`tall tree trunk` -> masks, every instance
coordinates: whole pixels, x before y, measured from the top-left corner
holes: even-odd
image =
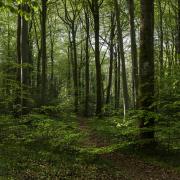
[[[28,26],[28,21],[24,18],[26,17],[22,16],[21,33],[21,54],[22,72],[22,79],[23,93],[24,94],[28,94],[30,92],[28,92],[30,85],[30,68],[29,49],[29,43]],[[23,94],[23,97],[22,102],[24,107],[27,107],[28,105],[28,99],[27,95],[26,96],[26,98]],[[22,10],[27,13],[29,12],[29,8],[27,4],[22,4]]]
[[[117,50],[117,98],[116,103],[117,101],[116,106],[117,110],[120,106],[120,96],[121,92],[120,94],[121,90],[121,59],[120,55],[121,57],[119,47],[118,45]]]
[[[164,51],[163,46],[164,37],[163,28],[163,14],[162,5],[162,1],[160,0],[158,0],[159,12],[159,22],[160,20],[159,24],[159,28],[160,44],[160,48],[159,59],[159,63],[160,67],[159,65],[160,78],[162,77],[163,73],[163,67],[164,69],[163,65],[164,61],[163,63],[163,54],[164,56],[163,51]]]
[[[112,77],[113,67],[114,51],[114,44],[115,28],[114,17],[114,13],[112,13],[111,16],[111,27],[110,42],[110,59],[109,74],[109,78],[108,82],[107,93],[106,104],[109,104],[110,100],[111,91],[112,85]]]
[[[177,62],[179,66],[180,63],[180,0],[178,0],[178,34],[177,47]]]
[[[135,109],[137,101],[138,93],[138,67],[137,52],[136,37],[136,33],[134,21],[134,0],[128,0],[129,11],[130,21],[130,26],[131,42],[131,48],[132,64],[132,77],[133,93],[133,103]]]
[[[11,42],[10,37],[11,39],[10,34],[10,23],[8,20],[7,29],[7,58],[10,59],[11,58],[10,55],[10,40]],[[8,18],[10,18],[9,11],[8,13]]]
[[[18,14],[17,25],[17,67],[18,65],[17,70],[17,78],[16,78],[19,84],[21,83],[21,18],[20,14]],[[20,7],[19,8],[20,10]]]
[[[89,76],[89,44],[90,28],[89,29],[90,24],[89,19],[88,8],[86,8],[85,13],[86,29],[86,47],[85,51],[86,55],[85,70],[85,115],[88,116],[89,114],[89,89],[90,89],[89,85],[90,81]]]
[[[71,38],[71,33],[69,30],[68,34],[69,44],[69,64],[70,62],[69,67],[69,71],[72,71],[68,73],[71,75],[72,73],[72,78],[74,84],[74,81],[74,63],[73,58],[74,60],[73,53],[73,44]],[[72,91],[70,91],[70,94],[72,94]],[[69,80],[71,81],[71,77]],[[71,88],[71,83],[70,86]],[[74,88],[73,91],[74,93]],[[73,87],[74,85],[73,83]]]
[[[119,104],[118,99],[118,60],[117,53],[117,49],[116,47],[114,54],[114,91],[115,97],[114,95],[115,100],[114,98],[115,105],[115,109],[118,109],[119,108],[118,105]]]
[[[18,85],[18,89],[16,91],[16,102],[14,103],[19,104],[21,104],[21,89],[20,91],[21,87],[21,17],[19,13],[18,12],[17,23],[17,40],[16,38],[17,42],[16,41],[17,48],[16,46],[17,50],[17,71],[16,78]],[[19,4],[18,10],[22,9],[21,8],[21,7]]]
[[[32,85],[34,85],[33,76],[33,72],[32,74],[33,70],[33,64],[34,60],[33,53],[33,42],[32,31],[33,23],[31,19],[29,22],[28,37],[29,41],[28,39],[29,43],[29,66],[30,64],[29,69],[30,81],[29,79],[30,83],[30,87],[32,92],[33,91],[35,86]],[[32,15],[33,17],[34,15],[31,11]]]
[[[94,20],[94,25],[95,41],[95,56],[96,72],[96,99],[97,97],[96,102],[96,113],[97,115],[101,115],[102,111],[102,81],[101,68],[100,57],[99,40],[100,23],[99,20],[99,0],[92,0],[92,5],[93,11],[92,9]]]
[[[47,13],[47,1],[49,0],[41,0],[42,6],[41,19],[42,17],[41,22],[41,50],[42,66],[42,77],[41,81],[42,79],[41,86],[41,103],[42,105],[46,104],[47,100],[46,97],[47,99],[47,56],[46,52],[47,54],[46,45],[46,29]]]
[[[74,74],[73,78],[74,78],[74,103],[75,112],[78,112],[79,95],[78,79],[78,69],[77,54],[76,39],[76,28],[74,22],[72,24],[72,38],[73,54],[73,59],[74,71],[73,69]]]
[[[159,109],[159,107],[161,100],[161,89],[163,89],[163,84],[162,79],[164,75],[164,49],[163,45],[164,43],[164,39],[163,22],[163,14],[162,1],[160,0],[158,0],[159,17],[159,27],[158,31],[159,41],[160,50],[159,48],[159,55],[158,70],[159,76],[157,76],[158,83],[157,86],[157,96],[159,103],[157,104],[159,104],[157,108]]]
[[[73,58],[73,49],[71,37],[71,33],[69,29],[68,36],[69,43],[68,50],[68,77],[67,75],[68,80],[67,84],[68,94],[69,96],[72,95],[72,88],[73,90],[72,86],[72,82],[73,80],[72,78],[74,77],[74,73]]]
[[[83,74],[82,70],[84,66],[84,64],[83,59],[84,61],[83,56],[83,45],[84,45],[82,41],[80,44],[80,58],[79,56],[80,61],[78,67],[78,91],[79,89],[78,94],[79,98],[77,99],[79,99],[79,103],[82,102],[83,96]],[[81,38],[82,39],[84,38],[83,35],[82,33]],[[82,32],[82,29],[81,30]]]
[[[118,0],[114,0],[114,3],[116,15],[117,26],[118,38],[118,42],[120,50],[122,66],[122,80],[123,90],[124,106],[124,111],[128,110],[129,108],[129,98],[127,82],[126,71],[125,59],[124,52],[123,38],[122,31],[121,23],[120,18],[120,12]]]
[[[51,66],[50,82],[50,97],[54,98],[55,97],[55,93],[53,92],[55,92],[54,81],[54,37],[51,27],[49,33],[50,31],[50,52]]]
[[[70,44],[69,42],[68,49],[68,64],[67,79],[67,95],[70,96],[71,94],[71,59],[72,59],[71,55],[72,49]]]
[[[145,112],[144,116],[140,121],[140,125],[141,131],[140,135],[142,139],[150,139],[154,140],[154,129],[153,131],[154,123],[154,119],[150,118],[147,123],[146,117],[147,118],[148,116],[147,111],[154,111],[154,104],[153,106],[155,93],[154,90],[154,0],[141,0],[141,22],[140,43],[140,56],[139,67],[140,71],[139,86],[139,91],[138,106],[140,110],[145,110]],[[150,128],[149,131],[142,129],[143,128]]]
[[[41,80],[41,49],[40,44],[38,39],[38,35],[35,19],[33,15],[33,23],[34,27],[35,39],[36,44],[38,53],[37,56],[37,68],[36,72],[37,70],[36,79],[36,87],[38,96],[39,96]]]

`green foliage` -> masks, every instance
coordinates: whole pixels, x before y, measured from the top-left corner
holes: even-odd
[[[106,105],[108,104],[104,105],[102,111],[103,109],[103,115],[106,116],[123,116],[123,112],[124,113],[122,109],[116,109],[110,104]]]
[[[44,115],[32,114],[34,115],[26,116],[22,117],[22,119],[13,119],[12,117],[4,116],[0,118],[0,124],[1,128],[0,135],[1,138],[0,143],[0,174],[6,177],[10,176],[11,177],[21,178],[24,177],[36,177],[41,179],[44,176],[53,178],[58,171],[65,163],[65,167],[62,170],[65,174],[67,170],[66,167],[68,167],[70,162],[75,158],[76,152],[74,145],[79,143],[83,135],[78,131],[76,123],[71,122],[69,121],[65,122],[61,120],[54,120]]]
[[[15,119],[11,116],[0,116],[0,171],[1,177],[6,178],[18,179],[23,177],[29,179],[29,178],[42,179],[67,178],[73,177],[86,179],[90,177],[93,179],[100,176],[111,177],[121,177],[122,172],[115,168],[115,164],[110,160],[106,160],[102,157],[118,151],[129,152],[132,145],[137,144],[137,139],[136,137],[138,128],[136,118],[130,118],[134,112],[129,112],[129,118],[125,121],[117,116],[100,119],[96,118],[87,120],[87,123],[90,128],[90,131],[85,131],[79,128],[77,117],[71,113],[62,116],[61,118],[54,118],[41,114],[31,114],[27,116],[23,116],[19,119]],[[100,146],[86,144],[86,143],[90,134],[95,138],[99,140]],[[157,162],[158,156],[153,159]],[[152,160],[149,156],[145,158]],[[133,154],[135,150],[133,147]],[[145,156],[143,153],[141,156]]]
[[[58,105],[50,105],[42,106],[39,108],[34,108],[33,111],[34,112],[46,115],[53,117],[58,117],[56,118],[66,116],[67,114],[73,111],[73,104],[72,106],[71,101],[68,102],[67,100],[66,102],[57,104]]]
[[[104,137],[102,141],[106,144],[112,144],[103,148],[88,148],[89,153],[107,153],[116,151],[125,153],[126,154],[132,153],[134,156],[135,154],[140,158],[142,158],[148,162],[157,164],[163,166],[170,167],[168,166],[179,168],[179,163],[180,161],[179,156],[180,146],[179,142],[180,134],[179,135],[180,123],[176,119],[173,123],[172,119],[167,119],[163,116],[155,113],[148,115],[157,119],[155,128],[157,145],[156,147],[153,147],[153,152],[151,148],[145,150],[140,147],[143,142],[139,138],[138,118],[136,117],[140,117],[145,113],[140,111],[138,112],[134,111],[130,111],[127,116],[125,121],[117,116],[111,117],[107,117],[102,119],[94,118],[89,121],[89,124],[92,128],[92,133],[101,138]],[[168,120],[170,120],[170,124],[168,126]]]
[[[39,111],[40,111],[40,113],[47,115],[51,115],[52,116],[60,114],[60,109],[56,106],[42,106]]]
[[[75,27],[76,40],[79,104],[79,114],[84,113],[86,91],[85,90],[86,80],[85,76],[86,68],[86,62],[85,41],[86,37],[85,18],[85,10],[88,13],[90,22],[89,59],[89,104],[88,111],[89,115],[94,115],[96,107],[96,70],[94,58],[94,40],[93,17],[91,12],[88,8],[88,1],[69,0],[65,1],[48,1],[47,6],[47,18],[46,31],[47,62],[46,67],[47,75],[47,104],[39,107],[41,96],[40,90],[42,82],[38,82],[38,72],[42,80],[42,57],[40,57],[41,50],[42,16],[41,1],[33,0],[0,0],[0,35],[0,114],[13,114],[14,116],[0,116],[0,178],[7,179],[70,179],[73,177],[77,179],[99,179],[99,172],[107,177],[102,179],[115,179],[114,173],[118,173],[111,163],[102,161],[101,156],[110,154],[120,150],[128,151],[132,148],[132,152],[143,143],[139,136],[140,132],[144,132],[155,131],[155,139],[162,148],[161,153],[166,156],[170,152],[174,153],[174,157],[180,149],[180,100],[180,88],[179,53],[176,58],[176,33],[177,28],[176,15],[177,5],[175,1],[169,3],[169,0],[160,1],[163,12],[162,28],[160,25],[160,7],[159,3],[155,2],[155,30],[156,34],[155,45],[155,80],[156,100],[152,105],[157,108],[157,112],[152,112],[143,110],[129,111],[123,119],[124,110],[114,108],[116,85],[115,69],[116,63],[113,66],[111,94],[110,104],[103,106],[102,119],[94,118],[86,121],[91,130],[82,130],[79,126],[79,121],[74,112],[74,74],[74,47],[72,47],[72,27]],[[101,64],[103,101],[105,100],[108,82],[109,62],[109,45],[111,41],[109,36],[111,20],[110,16],[114,8],[114,0],[104,0],[100,8],[100,54]],[[28,21],[28,29],[29,45],[32,46],[30,51],[31,63],[27,63],[17,64],[17,40],[15,35],[17,32],[17,17],[18,13]],[[127,2],[124,0],[120,2],[122,26],[122,35],[124,39],[124,45],[126,61],[128,91],[131,100],[133,99],[132,92],[132,69],[130,61],[131,56],[129,51],[130,45],[129,16],[128,11]],[[28,69],[32,71],[30,79],[30,87],[25,87],[21,82],[17,82],[17,70]],[[135,1],[135,34],[139,31],[141,10],[139,1]],[[161,64],[159,59],[161,37],[160,33],[161,27],[163,30],[163,72],[159,72]],[[139,121],[143,119],[145,127],[147,126],[152,119],[156,122],[154,127],[150,127],[139,128]],[[17,6],[28,3],[28,12],[25,12]],[[100,146],[91,142],[88,142],[90,134],[93,134],[92,139],[97,139]],[[114,44],[114,51],[118,51],[116,48],[117,38],[115,35]],[[28,112],[32,109],[29,115],[23,116],[22,112],[27,110]],[[123,107],[122,92],[120,94],[120,106]],[[22,99],[26,101],[25,108],[21,103]],[[40,58],[40,72],[38,70],[38,61]],[[139,43],[139,38],[137,38],[137,46]],[[80,177],[83,172],[85,177]],[[124,88],[120,86],[120,91]],[[14,118],[18,113],[18,117]]]
[[[107,142],[115,143],[119,144],[120,143],[122,147],[125,146],[127,146],[127,144],[135,143],[137,139],[138,130],[137,125],[137,123],[133,120],[128,119],[125,121],[117,116],[114,116],[112,117],[105,118],[101,119],[93,119],[90,123],[93,129],[97,135],[101,136],[103,135],[107,140]]]
[[[0,116],[0,129],[1,127],[0,136],[0,176],[5,179],[8,178],[17,179],[21,178],[26,179],[32,178],[39,179],[50,178],[48,179],[61,178],[75,177],[79,178],[83,176],[85,179],[91,177],[93,178],[105,174],[108,178],[114,174],[110,171],[111,167],[107,163],[109,162],[103,162],[98,155],[113,151],[116,147],[112,146],[105,148],[97,148],[91,149],[82,145],[82,141],[85,141],[86,135],[78,128],[75,116],[69,115],[64,119],[57,119],[55,120],[45,115],[35,114],[31,114],[27,116],[24,116],[20,119],[15,119],[10,116]]]
[[[157,113],[151,111],[143,110],[136,110],[134,111],[130,111],[128,114],[128,118],[132,119],[133,120],[138,122],[138,121],[143,119],[144,121],[144,125],[147,125],[150,120],[153,119],[155,122],[156,124],[160,118],[160,115]]]

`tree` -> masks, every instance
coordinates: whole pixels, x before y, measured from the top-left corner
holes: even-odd
[[[92,0],[90,3],[90,0],[88,0],[91,11],[93,15],[94,22],[94,26],[95,42],[95,55],[96,73],[96,113],[97,115],[101,115],[102,111],[102,81],[101,68],[100,57],[99,40],[99,33],[100,29],[99,16],[99,11],[101,4],[102,6],[103,1],[100,2],[99,0]]]
[[[18,89],[16,91],[16,96],[17,96],[15,100],[16,102],[14,103],[19,104],[21,104],[21,89],[20,91],[21,85],[21,19],[20,12],[18,12],[17,19],[17,36],[16,41],[17,57],[17,71],[16,78],[18,86]],[[19,4],[18,11],[22,10],[21,9],[21,6]]]
[[[121,57],[122,69],[122,82],[123,90],[124,106],[124,111],[128,110],[129,108],[129,97],[127,84],[126,69],[125,61],[124,50],[123,38],[122,31],[121,23],[120,18],[120,12],[118,0],[114,0],[115,13],[116,13],[117,28],[118,44],[120,52]]]
[[[138,67],[137,52],[136,37],[136,33],[134,21],[134,0],[128,0],[129,13],[130,21],[130,29],[131,43],[131,47],[132,69],[132,82],[133,90],[132,88],[133,94],[133,103],[134,107],[136,107],[138,94]]]
[[[54,53],[55,53],[54,49],[55,47],[55,43],[56,33],[52,31],[54,30],[52,29],[56,29],[57,25],[57,18],[58,17],[54,16],[53,11],[51,15],[49,15],[48,24],[49,33],[50,49],[50,53],[49,51],[50,55],[51,64],[50,73],[50,82],[49,93],[48,93],[51,98],[52,99],[56,98],[55,87],[54,88],[55,82],[54,83],[55,79],[55,75],[54,77],[55,74],[54,69],[55,69],[54,67],[55,61],[55,57]]]
[[[160,20],[159,24],[159,28],[160,44],[160,51],[159,55],[160,67],[160,71],[159,69],[160,74],[160,78],[162,78],[163,74],[163,67],[164,65],[163,66],[164,62],[163,63],[164,58],[163,56],[164,56],[163,50],[164,51],[163,45],[164,41],[164,37],[163,26],[163,15],[164,11],[163,13],[162,2],[159,0],[158,0],[159,12],[159,22]]]
[[[89,41],[90,33],[90,29],[89,25],[90,27],[89,12],[89,8],[87,7],[86,6],[84,11],[85,13],[86,30],[86,48],[85,46],[86,50],[85,51],[86,55],[85,70],[85,80],[86,78],[85,83],[86,83],[85,86],[85,115],[88,116],[89,114],[89,88],[90,90],[89,85],[90,81],[89,74]]]
[[[64,9],[64,17],[63,17],[60,15],[58,10],[57,10],[59,18],[63,21],[70,30],[69,38],[70,48],[71,46],[70,50],[72,54],[71,59],[73,73],[74,89],[74,111],[77,112],[78,112],[79,97],[79,93],[78,76],[78,65],[77,48],[77,43],[76,39],[78,26],[77,20],[78,21],[81,10],[81,8],[79,8],[79,2],[77,1],[73,2],[72,0],[69,1],[69,3],[65,0],[62,1],[62,2]],[[70,5],[71,9],[71,11],[68,10],[68,4]]]
[[[178,23],[177,21],[178,27],[178,34],[177,32],[178,36],[177,44],[177,48],[178,60],[177,58],[179,64],[180,62],[180,0],[178,0]]]
[[[47,4],[48,0],[41,0],[42,9],[41,16],[42,20],[41,18],[41,50],[42,66],[42,74],[41,78],[42,76],[41,83],[41,104],[44,105],[47,101],[47,57],[46,40],[46,29],[47,13]]]
[[[30,87],[30,67],[29,50],[29,33],[28,24],[28,20],[27,20],[25,15],[22,16],[21,34],[21,54],[22,72],[22,76],[21,74],[22,80],[22,84],[23,90],[21,91],[26,94],[26,98],[24,94],[22,100],[23,106],[27,107],[29,103],[30,102],[26,100],[28,99],[27,94],[29,94],[28,90]],[[29,8],[28,4],[24,3],[22,5],[22,11],[25,13],[29,13]]]
[[[113,11],[111,14],[111,26],[110,41],[110,59],[109,74],[109,78],[108,82],[107,93],[106,104],[109,104],[110,100],[110,97],[112,85],[112,78],[113,68],[114,52],[114,45],[115,29],[115,20],[114,22],[115,18]]]
[[[154,1],[152,0],[141,0],[141,22],[140,43],[140,54],[139,67],[140,71],[139,78],[139,89],[138,108],[141,110],[150,111],[154,111],[154,102],[155,94],[154,87],[155,83],[154,80]],[[142,139],[147,138],[155,140],[154,139],[154,129],[153,131],[154,124],[154,120],[155,119],[151,118],[146,123],[146,118],[148,115],[146,112],[144,116],[140,121],[141,134],[140,135]],[[149,130],[148,131],[143,128],[149,128]]]
[[[33,16],[33,24],[34,28],[33,26],[34,30],[35,42],[38,54],[37,52],[37,62],[36,66],[37,70],[36,77],[36,87],[38,96],[40,96],[40,91],[41,91],[40,87],[41,81],[41,51],[40,42],[37,29],[38,29],[38,24],[37,24],[35,16]],[[39,97],[38,99],[38,105],[39,103]]]

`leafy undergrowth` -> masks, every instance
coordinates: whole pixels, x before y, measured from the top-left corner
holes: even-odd
[[[91,132],[94,136],[98,137],[97,140],[97,144],[109,144],[107,151],[110,149],[114,152],[117,151],[125,155],[133,155],[149,163],[151,163],[159,166],[177,170],[179,173],[180,171],[180,147],[178,143],[174,145],[169,146],[164,140],[166,140],[168,135],[165,136],[162,132],[167,131],[167,128],[163,127],[164,129],[162,130],[162,127],[157,127],[158,130],[160,129],[161,131],[157,131],[156,135],[156,139],[157,143],[156,146],[151,148],[147,149],[142,148],[142,143],[144,143],[139,140],[138,134],[139,132],[137,123],[134,123],[131,119],[124,121],[125,120],[118,118],[120,117],[110,117],[106,118],[101,118],[103,119],[94,118],[89,121],[88,122],[88,126],[92,127],[91,128]],[[177,124],[176,127],[178,127]]]
[[[96,148],[92,149],[83,145],[83,143],[87,138],[87,132],[80,131],[76,117],[72,115],[67,115],[64,117],[57,119],[52,119],[45,115],[31,114],[33,115],[26,116],[20,119],[15,119],[10,116],[1,116],[0,119],[0,179],[38,179],[104,179],[112,179],[116,177],[122,177],[121,172],[115,171],[115,168],[111,162],[103,159],[96,152]]]
[[[15,119],[10,116],[0,116],[0,179],[16,179],[20,180],[43,179],[76,179],[81,180],[92,179],[103,179],[101,180],[117,179],[124,180],[129,179],[136,180],[161,179],[169,179],[170,176],[174,179],[179,179],[179,176],[174,172],[163,169],[155,165],[157,161],[162,162],[170,168],[179,167],[175,162],[175,158],[168,158],[174,162],[172,164],[168,162],[165,163],[160,156],[153,156],[141,152],[135,148],[133,143],[135,139],[134,132],[134,128],[135,124],[129,122],[121,124],[122,120],[114,117],[110,118],[96,119],[98,118],[91,119],[79,118],[72,114],[63,114],[62,116],[55,118],[50,118],[48,115],[32,114],[31,115],[22,117],[21,119]],[[139,158],[129,155],[132,153],[142,157],[138,159]],[[132,133],[127,134],[127,131]],[[152,165],[148,162],[154,163]]]

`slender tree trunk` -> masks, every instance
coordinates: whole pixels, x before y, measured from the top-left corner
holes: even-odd
[[[29,43],[29,66],[30,64],[29,69],[29,73],[30,77],[29,82],[30,80],[30,87],[32,92],[34,87],[33,84],[34,80],[33,82],[33,76],[32,71],[33,73],[33,66],[34,68],[33,64],[34,60],[33,53],[33,43],[32,30],[33,22],[31,21],[33,20],[29,21],[28,37],[29,41],[28,39]],[[33,16],[34,16],[32,12],[31,11],[32,15]]]
[[[85,115],[88,116],[89,114],[89,89],[90,89],[89,85],[90,81],[89,76],[89,44],[90,28],[89,29],[90,25],[88,11],[88,7],[85,11],[85,15],[86,27],[86,47],[85,51],[86,55],[85,70]]]
[[[51,66],[50,83],[50,97],[54,98],[55,97],[54,88],[54,37],[51,27],[50,30],[50,48],[51,46],[50,51]]]
[[[121,60],[119,46],[117,48],[117,103],[116,108],[118,109],[120,106],[120,96],[121,92],[120,94],[121,90]]]
[[[129,97],[127,84],[126,69],[125,61],[124,50],[123,39],[121,23],[120,18],[120,12],[118,0],[114,0],[114,3],[116,15],[117,26],[118,38],[118,42],[120,50],[122,66],[122,80],[123,90],[124,106],[124,111],[128,110],[129,108]]]
[[[74,63],[73,58],[74,60],[73,51],[73,44],[71,38],[71,33],[70,30],[68,34],[69,42],[69,64],[70,62],[69,67],[69,71],[72,71],[68,73],[71,75],[72,73],[73,83],[74,83]],[[70,94],[72,94],[72,91],[70,91]],[[72,87],[73,91],[76,91],[73,89]],[[70,86],[71,88],[71,83]],[[74,84],[72,85],[74,86]]]
[[[158,82],[156,90],[157,92],[157,97],[159,102],[158,103],[159,105],[157,106],[158,110],[160,108],[159,106],[161,101],[161,89],[163,89],[163,84],[162,80],[164,75],[164,49],[163,45],[164,43],[164,39],[163,22],[163,12],[164,14],[162,7],[162,1],[160,0],[158,0],[159,17],[159,27],[158,31],[159,41],[160,50],[159,48],[159,55],[158,70],[159,76],[157,76],[157,80]]]
[[[116,47],[114,54],[114,91],[115,97],[114,95],[115,99],[114,98],[115,105],[115,109],[116,109],[120,108],[118,106],[118,60],[117,53],[117,49]]]
[[[114,51],[114,42],[115,30],[114,17],[114,13],[112,13],[111,16],[111,28],[110,43],[110,59],[109,74],[109,79],[108,83],[107,92],[106,104],[109,104],[110,103],[110,99],[112,84],[112,77],[113,67]]]
[[[18,89],[16,91],[16,102],[14,103],[19,104],[21,104],[21,17],[19,13],[18,12],[17,23],[17,43],[16,41],[17,49],[17,71],[16,78],[18,85]],[[18,10],[22,9],[21,8],[21,7],[19,4]]]
[[[180,63],[180,0],[178,0],[178,34],[177,47],[177,62],[179,66]]]
[[[21,55],[22,71],[21,82],[22,80],[23,93],[24,94],[27,94],[30,93],[28,92],[30,85],[30,69],[29,64],[30,66],[29,51],[29,43],[28,26],[28,21],[24,18],[26,17],[22,16],[21,33]],[[26,96],[26,97],[23,95],[23,97],[22,102],[24,107],[27,107],[28,105],[28,99],[27,95]],[[28,13],[29,12],[29,8],[27,4],[23,4],[22,7],[22,9],[23,11]]]
[[[96,113],[97,115],[101,115],[102,111],[102,81],[101,68],[100,57],[99,40],[100,23],[99,20],[99,1],[97,0],[93,0],[93,9],[94,25],[95,41],[95,56],[96,72],[96,97],[97,95],[96,104]]]
[[[79,103],[82,101],[83,97],[83,75],[82,71],[83,67],[83,59],[84,61],[83,56],[83,42],[81,42],[80,53],[80,58],[79,56],[80,61],[78,67],[78,91],[79,89],[78,93],[79,99]],[[83,39],[83,35],[82,34],[81,39]]]
[[[47,54],[46,45],[46,29],[47,13],[47,0],[42,0],[41,3],[42,1],[42,6],[41,19],[42,17],[41,22],[41,50],[42,66],[42,75],[41,92],[41,103],[42,105],[46,104],[47,100],[47,56],[46,52]]]
[[[11,58],[10,55],[10,40],[11,42],[10,37],[11,39],[10,34],[10,23],[8,20],[7,29],[7,58],[10,59]],[[8,14],[8,19],[10,16],[9,15],[9,11]]]
[[[37,87],[38,93],[40,91],[41,79],[41,56],[42,52],[41,54],[41,49],[39,49],[37,57],[37,74],[36,78],[37,84],[36,83]]]
[[[34,29],[35,37],[36,44],[38,53],[37,56],[37,67],[36,82],[36,87],[38,96],[40,95],[39,91],[40,92],[41,76],[41,50],[39,42],[38,37],[37,29],[35,19],[33,18]]]
[[[53,90],[54,92],[53,88],[54,90],[54,44],[55,43],[51,42],[51,79],[50,77],[51,81],[50,79],[51,83],[51,88],[50,86],[52,95],[53,97]]]
[[[163,73],[163,67],[164,69],[163,65],[164,61],[163,63],[163,50],[164,52],[163,45],[164,38],[163,27],[163,17],[162,4],[161,0],[158,0],[159,10],[159,19],[160,21],[159,25],[160,31],[159,29],[160,39],[160,47],[159,60],[160,64],[159,68],[160,68],[159,70],[160,74],[160,78],[162,77]]]
[[[139,67],[140,71],[139,86],[139,93],[138,106],[140,110],[145,110],[145,112],[144,116],[140,121],[140,125],[141,131],[140,135],[142,139],[150,139],[154,140],[154,129],[153,131],[154,123],[154,119],[152,118],[151,117],[147,123],[146,121],[147,115],[148,117],[147,111],[154,111],[154,105],[153,107],[155,91],[154,90],[154,0],[141,0],[141,23],[140,42],[140,56]],[[143,128],[150,128],[149,131],[143,131]]]
[[[138,68],[137,51],[136,38],[136,34],[134,20],[134,0],[128,0],[129,11],[130,21],[131,43],[131,48],[132,64],[132,77],[133,93],[133,103],[135,109],[137,101],[138,93]]]
[[[71,94],[71,87],[72,89],[71,84],[71,59],[72,59],[71,55],[72,49],[70,44],[69,43],[68,50],[68,65],[67,80],[67,93],[69,97]]]
[[[73,51],[74,63],[73,61],[74,67],[74,96],[75,100],[74,102],[75,112],[78,112],[79,94],[78,81],[78,69],[77,54],[76,39],[76,32],[74,22],[72,25],[72,39]]]
[[[18,14],[17,25],[17,67],[18,65],[17,70],[17,78],[16,78],[19,85],[21,84],[21,18],[20,14]],[[20,10],[20,7],[19,8]]]

